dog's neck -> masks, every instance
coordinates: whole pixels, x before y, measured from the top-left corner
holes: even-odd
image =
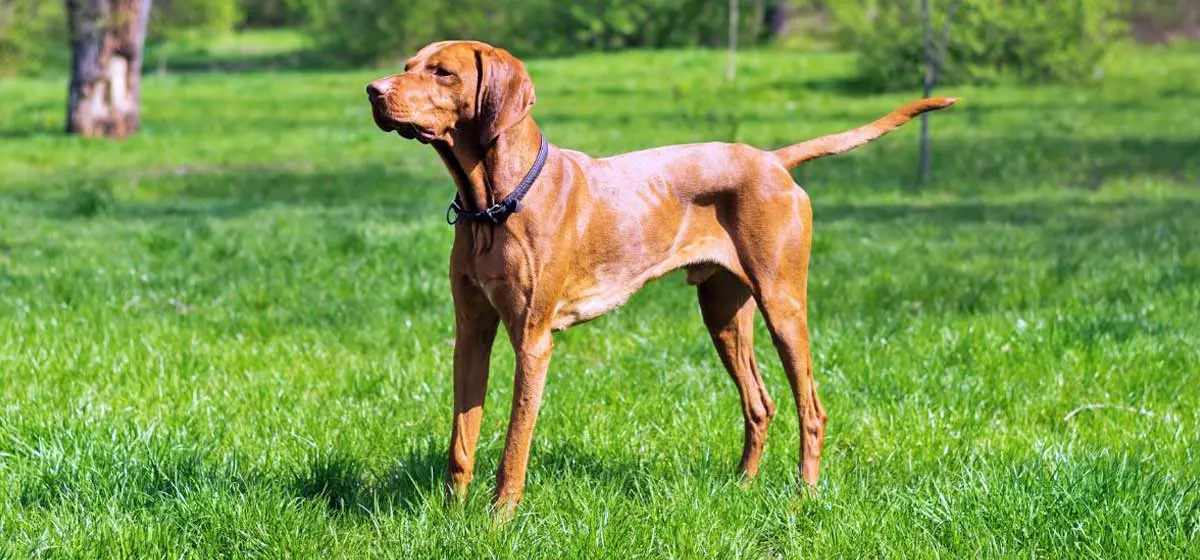
[[[516,124],[504,131],[491,143],[487,145],[467,134],[458,135],[452,143],[436,143],[435,147],[455,181],[460,199],[469,210],[478,211],[495,204],[512,192],[533,166],[539,151],[542,133],[529,115]]]

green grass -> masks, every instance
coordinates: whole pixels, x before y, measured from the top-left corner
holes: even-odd
[[[452,185],[432,150],[374,129],[361,88],[376,72],[181,74],[146,78],[143,133],[122,143],[62,137],[63,80],[27,79],[0,81],[0,556],[29,557],[641,557],[1195,557],[1200,555],[1200,144],[1200,57],[1186,49],[1128,51],[1111,64],[1102,83],[1079,87],[955,89],[963,104],[934,118],[935,184],[914,189],[915,124],[849,156],[810,164],[797,173],[814,200],[816,225],[810,294],[816,373],[830,417],[819,498],[795,498],[798,429],[786,381],[760,324],[757,352],[781,413],[770,430],[761,478],[743,489],[733,474],[743,434],[736,392],[707,341],[691,289],[675,274],[649,286],[619,312],[559,335],[523,502],[515,521],[499,526],[486,511],[511,399],[512,354],[505,339],[498,340],[475,485],[465,507],[445,506],[440,498],[450,420],[451,306],[445,272],[452,233],[442,220]],[[776,146],[866,122],[915,95],[859,96],[845,90],[854,61],[845,54],[745,53],[736,92],[723,85],[720,53],[667,51],[531,62],[539,99],[534,114],[554,142],[598,154],[709,138]]]

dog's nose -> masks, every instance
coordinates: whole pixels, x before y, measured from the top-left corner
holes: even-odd
[[[369,97],[373,99],[385,96],[389,90],[391,86],[390,80],[385,78],[371,82],[367,85],[366,90]]]

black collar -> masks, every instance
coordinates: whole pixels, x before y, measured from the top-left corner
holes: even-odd
[[[465,210],[460,197],[456,195],[455,199],[449,206],[447,210],[447,221],[451,226],[463,220],[471,222],[489,222],[497,224],[503,223],[509,215],[520,210],[520,202],[528,192],[539,176],[545,165],[548,156],[549,148],[546,136],[542,134],[539,151],[531,168],[523,179],[511,193],[498,203],[481,211],[474,212]]]

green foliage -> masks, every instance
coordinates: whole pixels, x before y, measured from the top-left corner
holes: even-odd
[[[238,0],[155,0],[151,12],[151,22],[149,28],[150,40],[155,41],[186,34],[197,35],[208,35],[229,32],[239,21],[240,17]]]
[[[552,0],[523,3],[523,20],[515,28],[509,41],[531,51],[547,52],[552,54],[577,52],[584,49],[599,50],[714,45],[727,41],[728,3],[709,0],[593,0],[574,2],[559,2]],[[747,10],[742,19],[744,29],[749,22]],[[750,2],[742,2],[743,9],[749,10]]]
[[[69,53],[67,25],[63,2],[40,0],[0,0],[0,75],[11,75],[26,72],[35,72],[47,67],[65,64]]]
[[[307,16],[309,28],[322,51],[338,58],[361,62],[375,60],[387,55],[399,55],[433,39],[454,35],[462,37],[492,36],[497,25],[498,13],[489,13],[487,6],[495,3],[487,0],[461,0],[455,3],[454,9],[448,9],[449,2],[432,2],[421,0],[299,0]]]
[[[720,45],[726,40],[728,11],[727,3],[708,0],[585,0],[570,2],[547,0],[300,0],[310,23],[309,29],[323,50],[344,59],[367,61],[406,55],[426,43],[446,38],[473,38],[501,45],[523,56],[549,56],[578,53],[583,50],[600,50],[709,45]],[[742,2],[744,13],[740,19],[743,31],[753,29],[752,2]],[[748,33],[742,33],[748,42],[753,42]]]
[[[1116,33],[1117,0],[1081,0],[1048,2],[1044,0],[960,0],[953,17],[940,84],[993,83],[1007,78],[1024,83],[1079,82],[1092,78],[1103,55]],[[842,44],[859,52],[859,80],[867,87],[878,90],[915,88],[921,85],[925,71],[925,47],[919,2],[912,0],[857,0],[830,4]],[[935,43],[941,42],[950,4],[958,0],[930,0]]]
[[[296,0],[239,0],[241,16],[240,24],[246,27],[281,27],[301,24],[304,20],[304,14],[303,5]]]

